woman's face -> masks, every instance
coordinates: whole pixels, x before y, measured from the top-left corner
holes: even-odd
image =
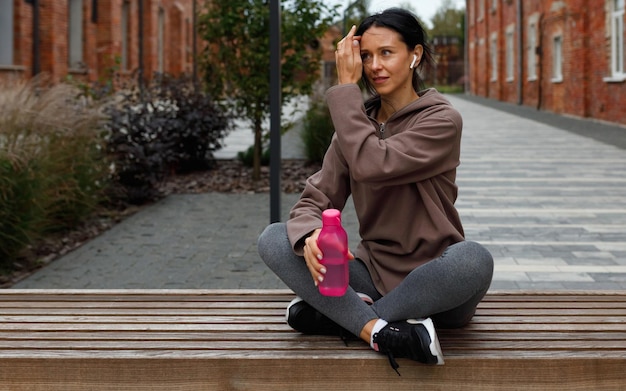
[[[412,84],[412,77],[414,70],[410,68],[415,52],[409,51],[406,45],[402,40],[400,34],[389,28],[373,26],[364,32],[361,38],[360,47],[364,73],[367,79],[382,97],[413,91]],[[415,65],[419,63],[418,59]]]

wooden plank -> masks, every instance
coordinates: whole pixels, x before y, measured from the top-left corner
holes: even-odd
[[[255,307],[254,303],[250,303],[246,306],[213,306],[209,307],[184,305],[177,308],[173,302],[170,306],[153,307],[148,303],[144,306],[124,307],[112,307],[92,302],[89,306],[67,305],[52,305],[48,307],[17,306],[7,307],[0,307],[0,312],[4,315],[16,315],[25,314],[30,316],[59,314],[64,315],[76,314],[91,315],[114,315],[118,314],[155,315],[188,315],[193,316],[207,314],[256,314],[274,316],[284,316],[286,303],[280,303],[273,307],[259,305]],[[551,307],[547,306],[532,308],[524,307],[514,308],[501,306],[493,307],[482,305],[478,308],[476,315],[481,316],[499,316],[509,314],[517,316],[559,316],[564,314],[581,315],[626,315],[626,307],[622,308],[613,306],[582,306],[574,304],[567,306]]]
[[[109,303],[124,302],[195,302],[225,302],[229,301],[240,302],[244,301],[253,302],[271,302],[276,301],[283,302],[294,297],[293,293],[287,290],[200,290],[196,289],[182,290],[93,290],[68,290],[9,289],[0,291],[0,301],[12,300],[17,302],[28,301],[42,302],[51,301],[64,301],[68,302],[79,301],[105,301]]]
[[[258,324],[228,324],[224,323],[204,324],[179,324],[175,323],[159,324],[147,324],[137,323],[121,324],[113,323],[109,324],[87,323],[72,325],[53,323],[12,323],[8,324],[0,324],[0,331],[7,331],[18,332],[23,330],[32,332],[53,331],[84,331],[88,332],[103,331],[142,331],[193,332],[226,331],[255,332],[280,331],[293,332],[288,325],[276,323]],[[585,332],[591,330],[598,332],[623,332],[625,328],[624,323],[617,322],[610,324],[519,324],[514,323],[502,324],[497,323],[487,324],[470,324],[466,330],[483,333],[514,332],[525,332],[529,333],[546,332]],[[446,330],[439,330],[440,335],[445,335]]]
[[[135,340],[68,340],[0,341],[0,356],[5,352],[9,355],[11,351],[32,349],[49,350],[140,350],[153,351],[157,350],[168,351],[180,350],[199,351],[226,350],[299,350],[312,351],[319,350],[352,349],[356,348],[367,349],[367,345],[361,342],[346,346],[339,340],[322,344],[318,341],[304,339],[298,340],[253,341],[249,340],[203,340],[195,339],[191,340],[164,341],[160,340],[141,341]],[[446,349],[447,355],[454,354],[455,350],[483,349],[490,350],[515,350],[520,352],[531,351],[572,351],[601,350],[609,352],[613,350],[620,351],[626,351],[626,341],[617,339],[588,341],[580,340],[555,340],[545,339],[541,341],[519,340],[506,341],[500,340],[442,341],[442,347]]]
[[[51,340],[57,341],[106,340],[113,341],[117,340],[128,341],[170,341],[219,340],[246,340],[259,342],[276,340],[300,342],[304,339],[312,339],[318,342],[324,342],[329,337],[303,335],[288,330],[272,332],[268,331],[251,335],[247,332],[215,331],[196,332],[128,331],[115,330],[109,331],[36,331],[0,332],[0,340],[14,341]],[[466,332],[452,333],[447,333],[440,331],[439,335],[443,344],[453,345],[460,341],[530,341],[557,340],[587,341],[606,340],[616,340],[621,341],[626,340],[626,331],[605,333],[592,331],[572,333],[568,332],[543,332],[521,333],[517,332],[479,333]]]
[[[540,390],[623,390],[623,361],[599,358],[585,360],[533,359],[526,360],[517,358],[500,359],[478,358],[472,359],[449,359],[444,366],[433,367],[420,365],[407,360],[399,360],[401,378],[388,365],[384,356],[373,359],[350,357],[329,360],[325,357],[304,357],[281,361],[279,369],[273,359],[241,360],[224,358],[218,359],[183,358],[179,360],[155,359],[98,360],[90,358],[80,360],[64,359],[55,360],[15,359],[10,370],[0,366],[0,382],[12,391],[33,390],[61,391],[106,390],[114,391],[137,390],[165,390],[169,391],[204,390],[256,390],[261,391],[294,390],[312,391],[341,389],[366,391],[427,389],[432,390],[466,390],[499,391],[527,389]]]
[[[104,315],[91,315],[93,316],[71,314],[67,316],[55,316],[37,315],[33,317],[27,315],[13,316],[2,316],[3,323],[21,323],[25,324],[30,323],[69,323],[73,324],[90,323],[106,324],[107,323],[117,323],[132,324],[137,323],[144,324],[149,324],[172,323],[173,317],[172,315],[163,316],[159,315],[147,316]],[[234,315],[228,316],[209,314],[194,316],[176,315],[176,323],[214,324],[249,323],[257,324],[274,323],[276,317],[264,316]]]

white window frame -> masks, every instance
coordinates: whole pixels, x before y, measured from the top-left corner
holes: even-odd
[[[70,69],[84,69],[85,67],[83,52],[83,0],[68,0],[68,65]]]
[[[536,52],[537,48],[537,26],[535,21],[531,21],[528,26],[528,32],[527,37],[528,41],[527,54],[527,80],[532,81],[537,80],[537,56]]]
[[[14,65],[14,37],[13,30],[14,26],[13,17],[13,0],[0,0],[0,66],[9,66]]]
[[[484,19],[485,15],[485,1],[487,0],[477,0],[478,2],[478,21],[482,21]]]
[[[559,83],[563,81],[563,42],[562,35],[555,35],[552,40],[552,77],[551,81],[554,83]]]
[[[624,22],[624,6],[625,0],[611,0],[610,30],[611,42],[610,69],[610,77],[604,79],[607,81],[626,81],[626,59],[624,45],[625,45],[624,38],[625,33]]]
[[[515,26],[511,25],[506,29],[505,38],[505,52],[506,54],[505,67],[506,82],[512,82],[515,77],[514,71],[515,61],[515,49],[514,36]]]
[[[491,81],[495,83],[498,79],[498,39],[497,33],[492,33],[490,41],[490,48],[489,48],[491,72]]]

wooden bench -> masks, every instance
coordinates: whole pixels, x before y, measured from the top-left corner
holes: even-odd
[[[399,359],[401,378],[393,371],[384,355],[373,352],[361,341],[352,341],[347,346],[338,338],[299,335],[285,324],[285,307],[294,295],[285,290],[4,290],[0,294],[0,390],[178,390],[438,390],[592,390],[626,389],[626,292],[490,292],[480,306],[472,323],[462,330],[440,330],[439,335],[446,361],[445,366],[427,366],[404,359]]]

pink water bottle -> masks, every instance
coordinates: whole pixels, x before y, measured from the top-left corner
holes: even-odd
[[[328,296],[340,296],[344,295],[348,286],[349,280],[348,251],[349,253],[347,234],[341,224],[341,214],[339,210],[335,209],[328,209],[322,212],[322,221],[323,225],[317,240],[318,246],[322,253],[323,257],[320,262],[326,269],[326,273],[323,280],[319,285],[319,290],[321,294]]]

